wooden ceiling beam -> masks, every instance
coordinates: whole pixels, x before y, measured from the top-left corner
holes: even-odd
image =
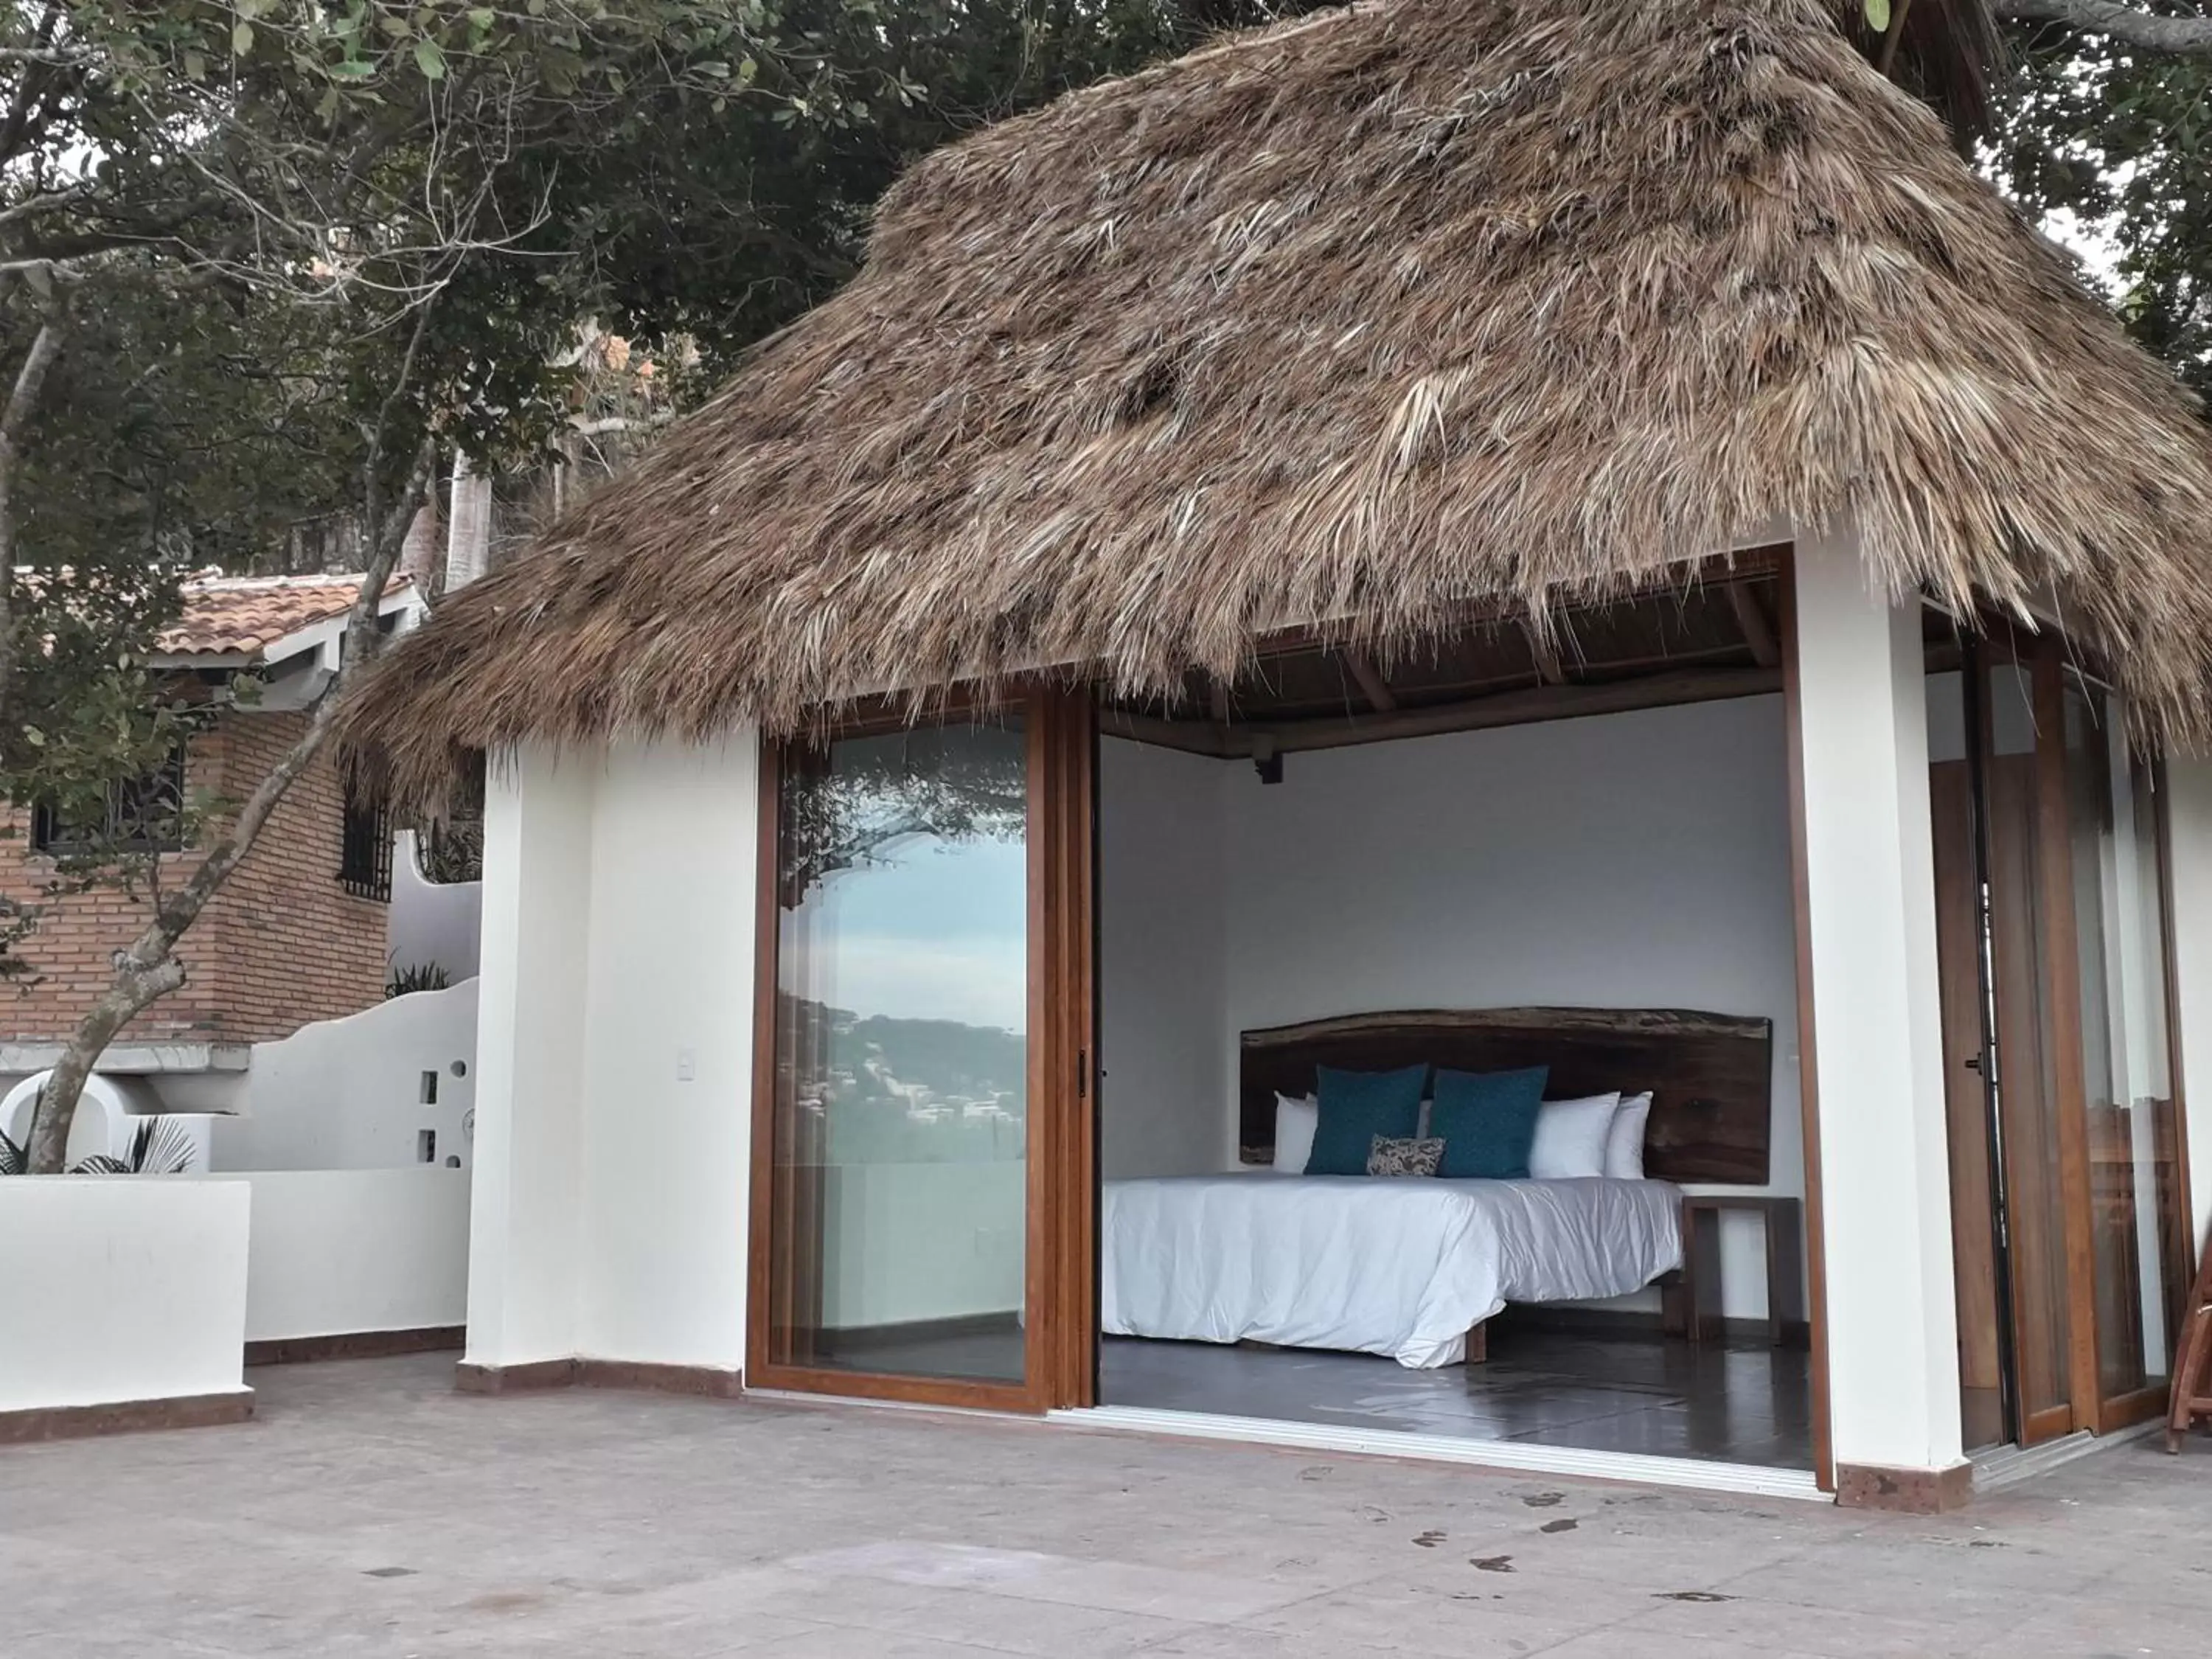
[[[1379,671],[1367,656],[1358,651],[1346,651],[1341,653],[1345,667],[1373,710],[1381,714],[1391,713],[1398,708],[1398,702]]]
[[[1782,653],[1775,629],[1755,592],[1742,584],[1730,584],[1726,590],[1726,595],[1745,641],[1759,667],[1778,668],[1782,660]]]
[[[1781,690],[1781,672],[1773,668],[1705,667],[1664,672],[1636,678],[1598,683],[1519,687],[1458,702],[1396,708],[1391,712],[1229,726],[1105,710],[1099,718],[1104,733],[1220,758],[1251,758],[1257,744],[1277,755],[1772,693]]]

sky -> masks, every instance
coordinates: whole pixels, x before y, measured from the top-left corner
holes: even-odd
[[[1025,1029],[1027,1006],[1026,940],[1027,923],[1026,847],[1021,840],[949,842],[919,836],[899,844],[883,862],[830,877],[817,915],[836,929],[835,963],[823,963],[805,994],[863,1015],[951,1020],[1017,1031]]]

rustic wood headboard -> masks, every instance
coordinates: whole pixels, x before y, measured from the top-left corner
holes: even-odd
[[[1475,1073],[1549,1065],[1547,1097],[1562,1099],[1610,1091],[1654,1093],[1646,1141],[1645,1173],[1667,1181],[1763,1185],[1769,1180],[1771,1119],[1771,1021],[1691,1011],[1524,1007],[1502,1009],[1395,1011],[1352,1015],[1243,1032],[1240,1042],[1240,1145],[1245,1163],[1272,1161],[1276,1094],[1302,1095],[1314,1089],[1317,1066],[1374,1072],[1418,1064]]]

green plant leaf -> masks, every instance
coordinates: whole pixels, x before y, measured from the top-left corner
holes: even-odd
[[[423,35],[416,40],[414,49],[415,62],[425,79],[434,81],[442,78],[446,73],[446,60],[442,49],[434,39]]]
[[[254,29],[250,22],[240,21],[234,25],[231,36],[232,51],[236,57],[244,58],[250,54],[254,40]]]
[[[1891,25],[1893,14],[1891,0],[1863,0],[1864,15],[1869,26],[1878,33],[1887,33]]]

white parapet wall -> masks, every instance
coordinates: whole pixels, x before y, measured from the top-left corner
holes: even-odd
[[[215,1121],[210,1167],[219,1171],[347,1170],[421,1165],[466,1169],[472,1162],[477,990],[473,980],[447,989],[398,997],[347,1018],[310,1024],[283,1040],[254,1045],[243,1115]]]
[[[244,1181],[131,1176],[18,1176],[0,1180],[0,1261],[9,1263],[8,1309],[0,1321],[0,1413],[250,1395],[241,1376],[246,1320],[250,1191]]]
[[[392,1169],[256,1171],[241,1177],[253,1194],[244,1340],[262,1342],[343,1334],[457,1328],[465,1322],[470,1172],[440,1166]]]

